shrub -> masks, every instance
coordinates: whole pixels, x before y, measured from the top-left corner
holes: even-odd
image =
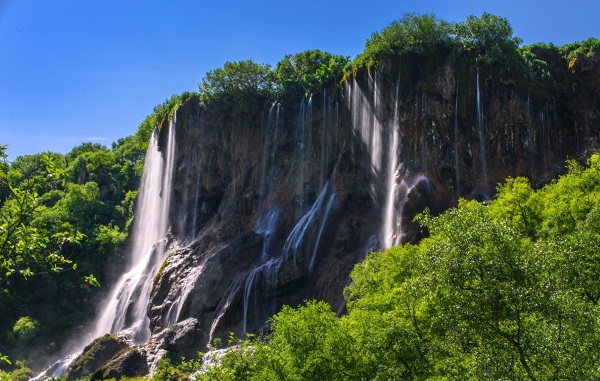
[[[348,58],[340,55],[335,55],[317,50],[308,50],[294,55],[286,55],[276,66],[274,73],[275,78],[283,94],[292,95],[308,94],[316,90],[319,90],[326,86],[340,81],[343,75],[344,66],[348,63]]]
[[[39,329],[39,323],[27,316],[18,319],[14,326],[12,330],[17,340],[22,341],[27,341],[34,337],[38,333]]]

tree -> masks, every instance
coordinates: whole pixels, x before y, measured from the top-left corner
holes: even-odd
[[[365,50],[353,61],[353,66],[365,66],[370,67],[378,63],[380,58],[384,55],[394,56],[403,55],[411,53],[421,55],[431,53],[441,46],[445,46],[451,44],[452,24],[439,19],[433,14],[426,14],[420,15],[412,13],[405,13],[401,18],[395,20],[382,30],[372,34],[365,44]]]
[[[213,102],[218,100],[231,103],[236,105],[236,110],[244,112],[250,110],[255,105],[256,101],[259,97],[266,97],[272,95],[274,88],[270,66],[265,64],[260,64],[254,63],[251,59],[246,61],[226,62],[223,67],[207,72],[199,87],[200,96],[203,101],[207,103]]]
[[[344,67],[348,62],[348,58],[340,55],[335,55],[317,50],[308,50],[303,52],[292,55],[286,55],[282,61],[278,62],[274,71],[274,75],[278,84],[282,89],[283,93],[293,96],[309,94],[314,91],[322,90],[326,86],[342,80]]]
[[[4,271],[0,278],[1,283],[16,273],[26,278],[32,276],[36,270],[45,271],[60,271],[67,267],[72,267],[73,263],[62,254],[62,250],[67,246],[76,244],[82,239],[81,235],[67,231],[58,231],[50,235],[31,225],[32,221],[39,216],[42,209],[41,199],[36,192],[30,190],[31,183],[27,181],[17,185],[13,184],[11,180],[12,175],[7,165],[6,146],[1,146],[0,151],[0,156],[5,164],[0,176],[0,186],[8,195],[2,205],[0,216],[0,268]]]
[[[473,15],[468,16],[466,22],[459,23],[455,24],[454,29],[457,40],[468,50],[472,50],[476,52],[478,57],[483,63],[490,64],[505,64],[513,66],[520,58],[517,48],[522,43],[522,39],[513,35],[513,31],[507,19],[486,13],[483,13],[480,18]]]

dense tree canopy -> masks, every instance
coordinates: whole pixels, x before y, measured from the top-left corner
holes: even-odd
[[[348,62],[348,58],[339,55],[335,55],[317,50],[309,50],[293,55],[286,55],[277,65],[274,71],[274,76],[284,95],[289,95],[293,96],[309,94],[316,90],[322,90],[324,86],[335,84],[341,80],[344,72],[344,68]]]

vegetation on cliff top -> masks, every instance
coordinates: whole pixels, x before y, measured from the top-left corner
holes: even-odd
[[[207,73],[199,86],[199,97],[202,103],[207,105],[217,102],[226,106],[234,106],[236,112],[244,113],[254,110],[266,100],[283,99],[300,99],[316,91],[322,91],[328,87],[336,88],[342,78],[344,68],[348,62],[348,58],[316,50],[309,50],[293,55],[286,55],[276,66],[273,71],[269,65],[256,63],[250,60],[234,62],[226,62],[222,68],[218,68]]]
[[[471,14],[464,22],[452,23],[442,20],[431,14],[418,15],[409,13],[392,22],[380,31],[373,33],[366,42],[364,51],[351,61],[346,57],[316,50],[309,50],[293,55],[287,55],[272,69],[270,65],[256,63],[250,60],[225,63],[223,67],[208,72],[199,85],[198,99],[205,105],[217,102],[240,112],[255,110],[257,105],[276,100],[297,100],[316,92],[325,92],[335,96],[345,79],[362,70],[377,69],[385,57],[424,56],[442,52],[452,60],[462,57],[471,57],[473,66],[476,60],[481,64],[496,68],[501,72],[512,71],[533,85],[551,80],[558,66],[571,68],[584,56],[589,58],[599,52],[600,44],[596,38],[559,47],[549,44],[537,44],[521,47],[522,39],[514,35],[513,29],[507,19],[486,13],[478,17]]]

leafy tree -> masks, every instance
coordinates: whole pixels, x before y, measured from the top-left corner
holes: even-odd
[[[246,341],[239,347],[230,349],[221,361],[223,365],[211,368],[206,373],[199,376],[200,380],[225,380],[234,379],[263,380],[360,380],[360,375],[356,370],[359,359],[354,351],[352,339],[341,322],[326,303],[310,301],[297,309],[286,307],[272,318],[272,337],[267,346],[261,337],[251,341]]]
[[[48,270],[57,271],[63,270],[64,266],[71,267],[73,262],[63,256],[62,251],[65,246],[78,243],[82,237],[75,232],[60,230],[50,235],[32,225],[32,221],[39,216],[42,209],[41,199],[36,192],[31,190],[30,181],[22,182],[18,185],[14,184],[11,180],[14,174],[9,170],[0,172],[0,185],[8,195],[1,207],[0,234],[0,267],[4,273],[0,278],[0,284],[6,279],[14,274],[19,274],[25,277],[31,277],[38,268],[42,271]],[[7,158],[5,151],[6,145],[0,149],[0,156],[6,164]]]
[[[587,58],[591,57],[600,52],[600,40],[596,38],[590,38],[580,42],[576,42],[568,44],[562,45],[559,49],[562,55],[569,64],[569,67],[573,69],[576,64],[578,59]]]
[[[274,88],[270,66],[265,64],[260,64],[254,63],[251,59],[246,61],[226,62],[223,67],[208,72],[203,79],[199,87],[201,99],[206,103],[210,103],[219,100],[236,105],[236,110],[244,112],[251,110],[256,104],[257,99],[267,97],[273,94]]]
[[[29,340],[36,335],[39,330],[39,323],[31,318],[26,316],[27,317],[22,317],[18,319],[14,326],[12,330],[18,340],[25,341]]]
[[[366,43],[364,52],[357,56],[352,65],[360,67],[364,66],[371,67],[378,63],[383,54],[392,56],[401,55],[412,53],[421,55],[431,53],[441,46],[445,46],[451,44],[452,24],[439,19],[434,14],[426,14],[420,15],[412,13],[405,13],[402,17],[394,21],[381,31],[373,33],[370,38]]]
[[[475,51],[480,60],[484,63],[491,64],[507,64],[513,66],[515,62],[520,57],[517,53],[517,48],[522,42],[521,38],[513,36],[513,31],[507,19],[484,12],[480,18],[473,15],[468,16],[466,22],[455,24],[454,28],[455,32],[456,38],[466,49]]]
[[[316,90],[320,90],[324,87],[338,82],[342,79],[344,67],[348,62],[348,58],[340,55],[335,55],[317,50],[308,50],[303,52],[292,55],[286,55],[276,66],[274,73],[275,78],[284,93],[292,96],[301,94],[306,95]]]

